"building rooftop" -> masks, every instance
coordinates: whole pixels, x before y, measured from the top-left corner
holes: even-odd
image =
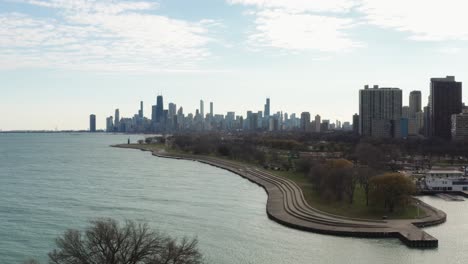
[[[426,173],[433,174],[463,174],[463,172],[456,170],[431,170]]]

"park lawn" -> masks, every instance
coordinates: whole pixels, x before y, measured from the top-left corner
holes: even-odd
[[[425,217],[423,209],[418,211],[416,206],[412,204],[403,209],[397,208],[396,211],[390,214],[382,208],[377,206],[366,206],[364,190],[358,185],[355,192],[353,205],[346,201],[327,201],[319,196],[314,190],[312,185],[303,174],[292,171],[280,171],[266,170],[269,172],[278,176],[287,178],[297,183],[301,189],[307,202],[313,207],[321,211],[346,217],[373,219],[380,219],[384,216],[388,217],[388,219],[412,219],[417,218],[419,212],[419,217]],[[153,151],[164,151],[171,154],[187,154],[186,152],[179,150],[167,147],[163,144],[132,144],[128,145],[123,145],[121,147],[143,149]],[[257,164],[247,162],[239,160],[235,160],[220,156],[212,153],[211,156],[231,161],[243,165],[248,164],[263,169]]]
[[[366,206],[365,193],[363,189],[358,186],[355,191],[353,204],[351,204],[347,201],[327,201],[320,197],[313,189],[312,185],[305,177],[305,176],[299,173],[290,171],[269,171],[279,176],[287,178],[296,182],[301,188],[307,202],[313,207],[319,210],[329,213],[347,217],[357,218],[378,219],[382,219],[383,216],[387,216],[390,219],[411,219],[418,218],[418,210],[416,206],[412,204],[403,209],[397,208],[395,212],[391,214],[382,208],[375,205],[373,206]],[[419,209],[419,217],[424,217],[424,211]]]

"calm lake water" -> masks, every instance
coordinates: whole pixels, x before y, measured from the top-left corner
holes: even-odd
[[[432,197],[422,199],[448,213],[448,222],[426,230],[439,239],[439,248],[431,250],[408,249],[398,239],[359,239],[328,236],[293,230],[269,220],[265,212],[266,194],[261,188],[229,172],[194,162],[156,158],[146,152],[112,148],[108,145],[126,142],[128,137],[124,135],[86,134],[0,134],[0,264],[20,263],[27,258],[34,257],[46,264],[47,254],[54,246],[54,238],[70,227],[79,228],[85,227],[89,220],[99,217],[110,217],[122,220],[127,219],[150,222],[151,227],[165,231],[175,236],[197,236],[200,241],[200,247],[208,263],[432,263],[468,263],[468,202],[448,202]],[[133,141],[142,137],[132,136]]]

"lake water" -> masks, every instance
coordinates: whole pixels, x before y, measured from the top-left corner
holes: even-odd
[[[220,169],[194,162],[155,158],[147,152],[112,148],[108,145],[126,142],[128,136],[99,134],[0,134],[0,264],[20,263],[27,258],[34,257],[47,264],[47,253],[54,247],[54,238],[69,228],[84,228],[90,220],[100,217],[111,217],[121,220],[128,219],[148,222],[152,227],[176,236],[198,236],[200,247],[208,263],[426,263],[468,263],[468,202],[448,202],[432,197],[424,197],[423,200],[447,212],[448,222],[438,227],[427,228],[428,232],[439,239],[439,248],[429,250],[409,249],[397,239],[364,239],[333,237],[294,230],[280,225],[268,219],[265,211],[266,193],[258,186],[234,174]],[[142,136],[131,136],[133,142]]]

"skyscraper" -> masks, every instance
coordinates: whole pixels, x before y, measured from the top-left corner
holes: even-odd
[[[269,118],[270,114],[270,98],[267,98],[266,100],[266,104],[264,106],[264,114],[265,118]]]
[[[309,112],[302,112],[301,115],[301,121],[300,119],[301,125],[301,130],[304,131],[309,131],[310,129],[310,121],[311,117]]]
[[[396,136],[394,132],[398,129],[400,120],[402,115],[402,91],[398,88],[380,88],[376,85],[371,89],[367,84],[365,88],[360,90],[359,97],[359,106],[360,110],[359,113],[360,135],[364,136],[381,137],[392,137]]]
[[[357,135],[358,133],[359,135],[359,116],[356,112],[353,116],[353,133]]]
[[[453,114],[460,114],[462,111],[462,82],[456,82],[454,76],[448,76],[445,78],[431,78],[430,91],[430,102],[429,106],[430,116],[430,136],[434,137],[438,137],[446,139],[451,139],[451,118]]]
[[[116,109],[115,112],[114,128],[114,130],[118,132],[120,124],[120,113],[119,109]]]
[[[200,100],[200,114],[203,119],[205,118],[204,111],[204,101],[202,100]]]
[[[405,118],[410,118],[410,107],[408,106],[402,106],[402,117]]]
[[[90,116],[90,130],[88,131],[92,132],[96,132],[96,115],[92,114]]]
[[[410,91],[409,104],[409,117],[411,118],[415,118],[417,113],[422,111],[421,96],[421,91],[412,91],[411,93]]]
[[[106,132],[113,132],[114,130],[113,117],[111,116],[107,118],[106,121]]]
[[[156,106],[155,119],[156,123],[160,123],[162,121],[164,112],[163,97],[164,96],[160,95],[158,96],[157,97],[157,102]]]
[[[142,119],[143,119],[144,115],[143,110],[143,101],[140,102],[140,103],[139,118]]]
[[[321,119],[320,115],[316,115],[315,118],[315,129],[314,127],[315,132],[320,133],[321,129]]]
[[[213,102],[210,102],[210,117],[213,118],[214,114],[214,107]]]
[[[176,104],[172,103],[169,103],[168,108],[168,117],[169,119],[173,118],[176,114],[177,110]]]

